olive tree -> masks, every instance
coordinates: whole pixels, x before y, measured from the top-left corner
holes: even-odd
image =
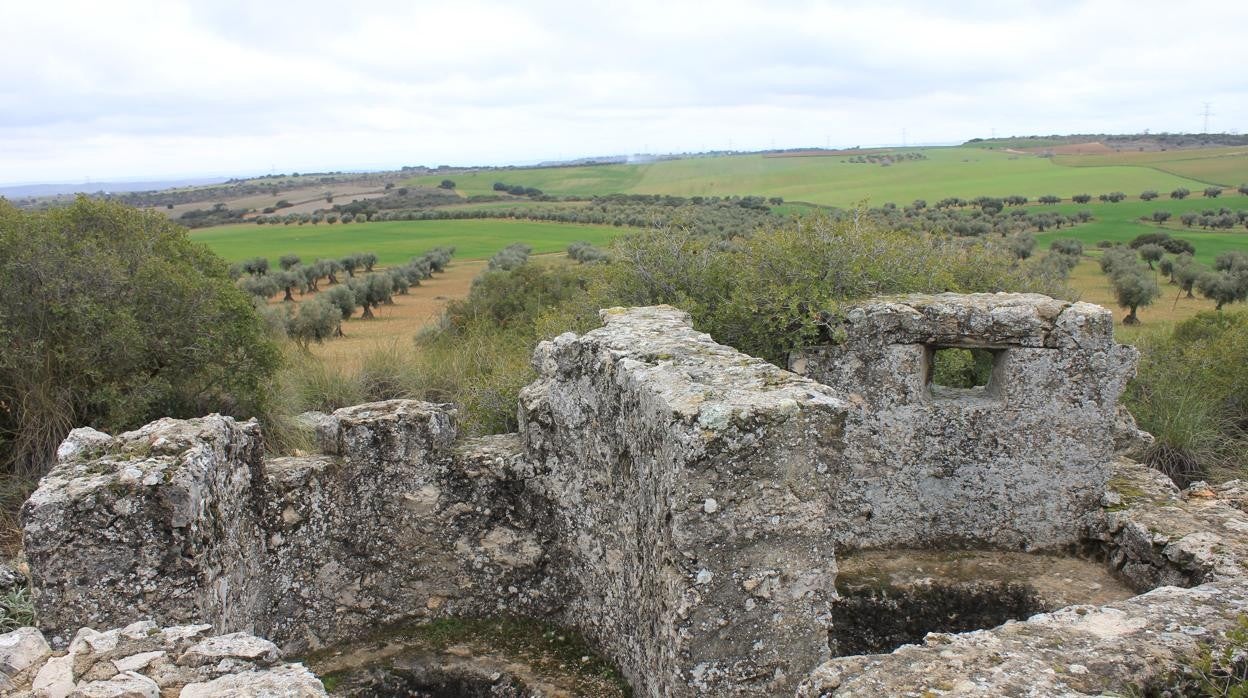
[[[370,319],[374,318],[373,308],[391,300],[393,287],[390,277],[384,274],[374,273],[355,277],[348,281],[348,286],[354,294],[356,304],[363,309],[362,319]]]
[[[295,341],[304,346],[311,342],[322,343],[325,339],[341,334],[342,313],[331,300],[318,296],[310,300],[300,304],[298,314],[294,316],[290,324],[289,334]]]
[[[1190,255],[1181,255],[1176,258],[1173,274],[1175,281],[1187,298],[1194,298],[1193,289],[1198,280],[1208,272],[1207,268],[1194,262]]]
[[[240,290],[258,300],[264,301],[281,291],[280,282],[271,275],[262,276],[244,276],[237,281],[237,285]]]
[[[1196,281],[1196,288],[1205,297],[1215,302],[1215,309],[1220,310],[1228,303],[1248,301],[1248,273],[1237,273],[1230,271],[1212,271],[1201,275]]]
[[[348,285],[337,285],[327,291],[319,297],[332,304],[339,312],[342,320],[349,319],[358,306],[355,293]],[[344,336],[340,324],[336,329],[335,336]]]
[[[279,272],[273,276],[280,287],[284,292],[283,302],[294,302],[293,291],[297,289],[302,293],[307,289],[307,283],[302,268],[295,267],[284,271]]]
[[[1159,261],[1164,257],[1166,250],[1160,245],[1151,243],[1143,245],[1138,248],[1138,252],[1142,260],[1146,262],[1150,270],[1154,269],[1154,263]]]
[[[505,271],[514,269],[526,263],[532,250],[529,246],[522,243],[513,243],[497,253],[489,260],[487,268],[492,271],[497,270]]]
[[[1154,276],[1141,266],[1136,266],[1121,268],[1112,274],[1110,278],[1116,299],[1120,307],[1129,309],[1129,313],[1123,320],[1123,325],[1135,325],[1140,323],[1137,314],[1137,308],[1150,305],[1160,294],[1160,290]]]
[[[267,258],[261,257],[256,257],[246,260],[241,263],[241,268],[247,273],[254,275],[263,275],[267,273],[269,269],[269,262]]]

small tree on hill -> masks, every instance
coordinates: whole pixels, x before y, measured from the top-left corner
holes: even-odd
[[[1140,199],[1144,201],[1150,201],[1158,198],[1159,194],[1154,190],[1146,190],[1140,194]]]
[[[1161,245],[1150,243],[1141,246],[1138,250],[1140,257],[1147,263],[1150,270],[1154,269],[1154,263],[1159,261],[1165,256],[1165,250]]]
[[[1129,313],[1123,320],[1123,325],[1135,325],[1140,323],[1137,314],[1138,308],[1150,305],[1160,294],[1160,290],[1154,277],[1141,266],[1135,266],[1122,269],[1111,275],[1111,281],[1117,301],[1120,307],[1129,309]]]
[[[1211,186],[1204,189],[1203,193],[1206,198],[1217,198],[1222,192],[1222,187]]]
[[[1179,200],[1184,199],[1191,194],[1190,189],[1180,187],[1173,190],[1169,193],[1170,198]]]
[[[330,301],[319,296],[300,305],[298,313],[291,321],[289,327],[289,336],[305,348],[310,342],[322,343],[325,339],[341,334],[340,326],[343,319],[339,309]]]
[[[526,263],[532,250],[529,246],[522,243],[513,243],[496,254],[489,260],[488,269],[492,271],[498,270],[505,271],[514,269]]]
[[[249,274],[258,276],[266,274],[269,268],[269,263],[267,258],[261,257],[254,257],[241,263],[242,269]]]
[[[1028,233],[1021,233],[1010,238],[1008,245],[1010,251],[1017,259],[1021,260],[1029,258],[1034,250],[1036,243],[1034,237]]]
[[[1221,310],[1226,303],[1242,302],[1248,299],[1248,273],[1236,273],[1228,271],[1212,271],[1201,275],[1196,281],[1196,288],[1205,297],[1215,302],[1217,310]]]
[[[1081,256],[1083,252],[1083,246],[1081,241],[1074,239],[1058,239],[1051,242],[1050,246],[1050,250],[1062,254],[1075,257]]]
[[[385,274],[374,273],[363,276],[355,277],[348,281],[348,287],[354,292],[356,304],[363,309],[362,319],[374,319],[373,309],[391,300],[393,289],[391,279]]]
[[[1204,267],[1194,262],[1191,255],[1180,255],[1175,261],[1173,276],[1181,291],[1185,293],[1187,298],[1194,298],[1193,289],[1196,283],[1208,270]]]
[[[1162,274],[1168,277],[1170,285],[1177,283],[1174,276],[1175,273],[1176,263],[1174,259],[1169,257],[1163,257],[1158,263],[1157,268]]]
[[[271,276],[282,290],[284,290],[283,302],[294,302],[293,291],[298,288],[302,293],[306,288],[306,281],[302,269],[296,268],[292,268]]]
[[[1163,210],[1157,210],[1152,213],[1152,220],[1159,224],[1162,224],[1171,218],[1171,213]]]
[[[1238,250],[1232,250],[1221,253],[1215,258],[1214,269],[1218,271],[1239,272],[1248,272],[1248,254]]]
[[[439,185],[439,188],[450,190],[455,189],[456,185],[455,181],[448,179],[443,179]]]
[[[282,270],[288,270],[299,264],[301,260],[298,255],[292,253],[283,255],[279,258],[279,265]]]
[[[238,288],[249,295],[260,300],[266,300],[280,291],[281,287],[276,279],[268,275],[255,276],[249,275],[239,279],[237,283]]]
[[[342,320],[349,319],[358,305],[354,291],[346,285],[338,285],[330,289],[320,297],[333,304],[340,314]],[[335,332],[335,336],[344,336],[340,323]]]

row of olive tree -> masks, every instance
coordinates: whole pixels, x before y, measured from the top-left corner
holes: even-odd
[[[1105,249],[1100,260],[1101,269],[1108,275],[1120,307],[1129,309],[1129,314],[1123,319],[1124,324],[1138,324],[1137,308],[1151,305],[1161,292],[1153,272],[1158,270],[1191,299],[1193,288],[1207,299],[1214,301],[1216,311],[1231,303],[1248,301],[1248,255],[1240,251],[1225,251],[1216,257],[1212,269],[1195,262],[1192,251],[1184,250],[1172,257],[1167,256],[1168,248],[1156,242],[1146,242],[1137,246],[1116,246]]]
[[[280,257],[280,271],[270,271],[267,259],[257,257],[235,265],[241,275],[237,280],[238,287],[252,296],[270,326],[304,345],[343,335],[342,322],[361,309],[361,319],[373,319],[376,307],[393,302],[393,294],[408,294],[410,286],[417,286],[436,272],[443,271],[454,253],[454,247],[440,247],[410,259],[407,263],[373,272],[378,259],[374,253],[355,253],[336,260],[319,259],[308,265],[302,264],[299,255],[289,254]],[[293,293],[297,290],[301,294],[314,292],[313,298],[294,307]],[[285,302],[276,307],[268,306],[267,300],[283,291]],[[323,278],[330,285],[326,291],[320,293],[319,284]],[[347,272],[345,283],[339,283],[335,275]]]

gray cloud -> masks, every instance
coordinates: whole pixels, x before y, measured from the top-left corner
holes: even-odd
[[[120,0],[106,4],[52,0],[7,9],[0,33],[0,182],[403,165],[501,163],[641,150],[684,150],[897,142],[904,127],[911,141],[951,141],[997,133],[1200,129],[1201,101],[1214,101],[1214,126],[1228,131],[1248,126],[1248,99],[1238,72],[1248,55],[1241,33],[1248,7],[1206,0],[1181,4],[1095,0],[1034,3],[987,0],[948,2],[627,2],[386,2],[350,7],[339,2],[259,3],[236,0]]]

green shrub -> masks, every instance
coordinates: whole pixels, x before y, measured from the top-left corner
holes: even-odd
[[[1142,356],[1136,379],[1131,382],[1123,398],[1141,426],[1156,437],[1157,442],[1145,460],[1182,484],[1198,479],[1240,477],[1248,476],[1248,312],[1204,312],[1176,326],[1172,331],[1143,336],[1139,344]]]
[[[528,363],[535,343],[567,331],[583,332],[598,325],[598,309],[613,306],[671,304],[689,311],[697,328],[710,333],[716,340],[782,365],[793,348],[834,339],[824,335],[830,318],[845,301],[874,295],[913,292],[1031,290],[1061,295],[1060,279],[1052,264],[1023,263],[1005,248],[979,239],[940,238],[920,233],[887,231],[853,219],[810,216],[742,238],[729,239],[678,229],[650,230],[616,238],[608,263],[587,265],[531,264],[483,273],[466,299],[449,303],[441,324],[416,339],[422,398],[460,403],[466,432],[483,433],[515,429],[515,399],[520,389],[536,376]]]
[[[88,425],[111,432],[134,428],[160,416],[189,417],[216,411],[246,418],[266,410],[264,386],[281,359],[251,301],[232,284],[226,264],[159,213],[81,198],[68,207],[38,212],[22,212],[0,200],[0,470],[38,475],[49,465],[54,449],[71,427]]]
[[[0,595],[0,633],[7,633],[22,627],[36,625],[36,617],[34,605],[28,588],[23,586],[12,589]]]

